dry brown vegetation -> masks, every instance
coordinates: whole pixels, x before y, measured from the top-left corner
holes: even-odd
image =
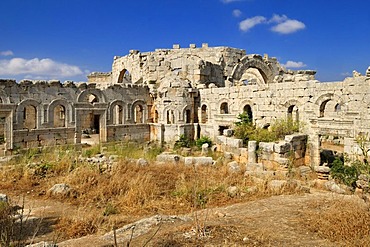
[[[339,241],[344,243],[349,246],[370,246],[370,210],[369,205],[361,201],[343,197],[343,198],[334,200],[331,204],[320,204],[313,202],[309,204],[307,210],[302,211],[303,221],[307,228],[314,232],[317,232],[319,235],[332,241]]]
[[[72,205],[76,211],[58,216],[57,223],[53,225],[52,229],[58,237],[58,241],[99,233],[104,233],[147,216],[158,214],[167,215],[174,215],[194,213],[202,209],[214,208],[237,203],[251,201],[279,194],[293,194],[298,193],[294,186],[287,186],[285,190],[272,192],[266,187],[267,182],[261,183],[252,192],[247,189],[256,185],[251,179],[244,176],[243,171],[236,173],[230,173],[224,163],[213,166],[187,166],[180,164],[157,164],[152,161],[156,153],[162,150],[156,147],[149,149],[145,146],[124,144],[116,144],[104,148],[106,155],[113,154],[119,157],[111,169],[105,170],[81,160],[78,156],[92,156],[99,152],[101,147],[97,146],[78,151],[72,147],[37,150],[31,150],[15,159],[4,165],[0,172],[0,190],[14,194],[26,194],[38,199],[61,202]],[[370,243],[369,238],[360,238],[369,235],[370,219],[368,206],[339,201],[332,205],[319,203],[310,205],[302,211],[302,218],[306,221],[300,225],[326,239],[345,243],[354,243],[360,247]],[[222,225],[210,222],[205,224],[206,219],[201,217],[201,221],[193,223],[205,230],[211,231],[214,238],[220,240],[224,239],[226,243],[243,245],[242,240],[246,233],[241,233],[240,226],[231,223]],[[156,239],[153,243],[158,246],[181,246],[183,236],[175,235],[168,230],[163,229],[160,240]],[[73,191],[67,196],[57,198],[48,195],[47,190],[57,183],[68,183]],[[270,237],[255,238],[253,245],[268,246]],[[138,166],[133,158],[145,157],[152,162],[146,166]],[[227,192],[228,186],[237,186],[240,191],[237,196],[230,196]],[[210,239],[196,240],[192,239],[184,246],[191,246],[201,243],[206,243]],[[190,229],[188,225],[183,230]]]

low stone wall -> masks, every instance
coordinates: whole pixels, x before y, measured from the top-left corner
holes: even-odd
[[[130,140],[145,141],[149,141],[150,139],[150,128],[148,124],[131,124],[127,125],[111,125],[107,126],[107,140],[110,141],[126,141]]]
[[[268,161],[273,161],[277,163],[285,166],[292,162],[294,166],[298,166],[305,165],[306,146],[307,140],[307,135],[297,134],[287,135],[284,140],[276,142],[259,142],[258,160],[262,162],[262,163]]]
[[[13,143],[13,149],[19,149],[49,146],[71,144],[75,143],[75,128],[52,128],[48,129],[18,130],[14,130]]]

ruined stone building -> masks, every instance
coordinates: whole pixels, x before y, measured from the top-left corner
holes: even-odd
[[[81,143],[81,137],[84,132],[99,134],[101,142],[128,140],[150,140],[168,143],[172,143],[183,134],[191,138],[197,138],[204,135],[214,138],[222,133],[224,129],[231,128],[240,113],[247,112],[257,126],[269,126],[274,120],[289,117],[304,123],[303,131],[309,135],[308,143],[311,150],[311,161],[315,163],[319,160],[320,139],[327,138],[345,146],[345,152],[353,152],[353,140],[358,134],[370,132],[370,69],[363,75],[357,72],[343,81],[326,83],[317,81],[315,77],[315,71],[303,70],[295,71],[285,70],[274,57],[247,54],[244,50],[227,47],[209,47],[205,44],[198,48],[194,45],[184,49],[175,44],[172,49],[158,49],[152,52],[143,52],[131,50],[128,55],[114,58],[111,72],[107,73],[94,72],[88,75],[88,83],[61,82],[57,81],[0,80],[0,121],[3,135],[1,141],[5,155],[15,149],[52,145]]]

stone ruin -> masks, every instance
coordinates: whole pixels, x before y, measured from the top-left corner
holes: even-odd
[[[10,80],[0,79],[0,105],[1,147],[3,155],[11,154],[14,150],[48,145],[81,144],[81,138],[84,133],[98,133],[100,142],[120,141],[124,140],[157,141],[161,143],[173,143],[182,135],[195,139],[204,135],[215,139],[236,122],[238,114],[246,112],[257,126],[268,126],[276,119],[288,118],[304,123],[303,131],[308,137],[309,163],[316,165],[320,163],[320,149],[323,141],[344,146],[343,151],[350,154],[357,150],[354,139],[357,135],[370,132],[370,66],[364,76],[354,70],[353,76],[337,82],[320,82],[315,79],[315,71],[307,70],[294,71],[285,69],[276,59],[267,55],[246,54],[245,50],[226,47],[209,47],[205,44],[198,48],[192,43],[188,49],[175,44],[172,49],[157,49],[152,52],[142,52],[132,49],[127,56],[114,57],[111,73],[94,72],[90,74],[86,83],[51,81]]]

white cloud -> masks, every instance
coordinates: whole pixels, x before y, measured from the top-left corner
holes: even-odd
[[[265,17],[261,16],[254,16],[256,17],[248,18],[244,20],[239,23],[239,29],[245,32],[249,30],[255,26],[259,24],[266,23],[267,19]]]
[[[289,19],[288,18],[286,15],[280,15],[282,16],[275,14],[274,14],[272,18],[269,21],[269,23],[281,23]]]
[[[14,54],[11,50],[8,50],[4,51],[0,51],[0,56],[13,56]]]
[[[234,9],[232,13],[233,16],[236,17],[240,17],[242,13],[239,9]]]
[[[297,69],[298,68],[302,68],[306,66],[308,66],[302,62],[288,61],[287,60],[286,64],[282,64],[284,67],[289,68],[293,68]]]
[[[305,24],[297,20],[292,20],[288,19],[271,28],[272,31],[283,34],[288,34],[296,32],[305,28]]]
[[[83,74],[82,70],[77,66],[67,64],[54,61],[48,58],[43,59],[35,58],[29,60],[21,58],[15,58],[8,60],[0,60],[0,75],[12,76],[17,75],[25,75],[41,78],[47,79],[53,77],[61,78],[65,77],[69,77]]]

